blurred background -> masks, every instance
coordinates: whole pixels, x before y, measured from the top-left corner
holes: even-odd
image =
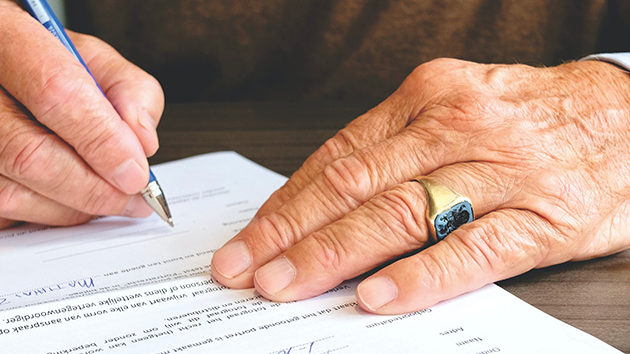
[[[593,53],[630,50],[630,0],[530,0],[510,1],[488,0],[236,0],[154,0],[150,1],[108,0],[56,0],[55,6],[65,6],[66,25],[71,29],[95,35],[110,43],[126,57],[158,78],[165,90],[168,102],[288,100],[326,100],[361,101],[373,105],[388,96],[415,66],[437,57],[453,57],[481,62],[522,63],[534,65],[554,65]]]

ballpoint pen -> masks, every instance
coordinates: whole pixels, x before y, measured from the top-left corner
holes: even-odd
[[[92,77],[98,88],[104,93],[100,86],[81,57],[56,16],[46,0],[21,0],[31,15],[36,19],[50,32],[58,39],[85,68]],[[172,227],[174,226],[171,214],[164,194],[152,171],[149,169],[150,177],[147,185],[141,192],[143,197],[150,207],[165,221]]]

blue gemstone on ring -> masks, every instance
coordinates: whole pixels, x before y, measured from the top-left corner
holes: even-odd
[[[467,201],[459,203],[447,210],[437,215],[434,221],[434,225],[435,227],[437,240],[440,241],[453,231],[462,225],[473,221],[474,216],[471,204]]]

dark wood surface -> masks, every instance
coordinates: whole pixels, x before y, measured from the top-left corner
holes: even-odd
[[[157,155],[151,159],[152,164],[214,151],[233,150],[266,167],[288,176],[300,166],[301,162],[328,138],[352,119],[369,108],[370,104],[335,102],[251,102],[247,103],[221,103],[167,104],[164,116],[159,128],[161,147]],[[590,261],[569,263],[544,269],[534,270],[520,276],[500,282],[500,286],[547,313],[595,336],[624,352],[630,352],[630,250],[618,254]]]

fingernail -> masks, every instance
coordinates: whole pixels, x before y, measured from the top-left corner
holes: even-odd
[[[382,276],[367,279],[358,285],[357,294],[361,301],[369,310],[374,311],[394,300],[398,294],[398,289],[395,283],[388,277]]]
[[[214,253],[212,263],[216,272],[217,272],[222,276],[226,278],[231,279],[239,275],[249,268],[252,263],[252,256],[247,246],[244,241],[238,240],[225,245]]]
[[[141,111],[138,116],[138,122],[146,134],[144,134],[149,140],[147,142],[146,153],[151,155],[156,152],[159,147],[159,141],[156,129],[155,120],[145,111]]]
[[[129,159],[122,163],[114,170],[113,177],[114,182],[120,190],[128,194],[134,194],[139,192],[147,183],[148,175],[134,159]]]
[[[153,213],[152,209],[140,195],[134,195],[127,204],[122,214],[123,216],[134,217],[147,217]]]
[[[292,263],[284,256],[276,259],[267,264],[256,271],[255,276],[256,283],[268,294],[273,295],[286,288],[294,279],[296,275],[296,270]]]

